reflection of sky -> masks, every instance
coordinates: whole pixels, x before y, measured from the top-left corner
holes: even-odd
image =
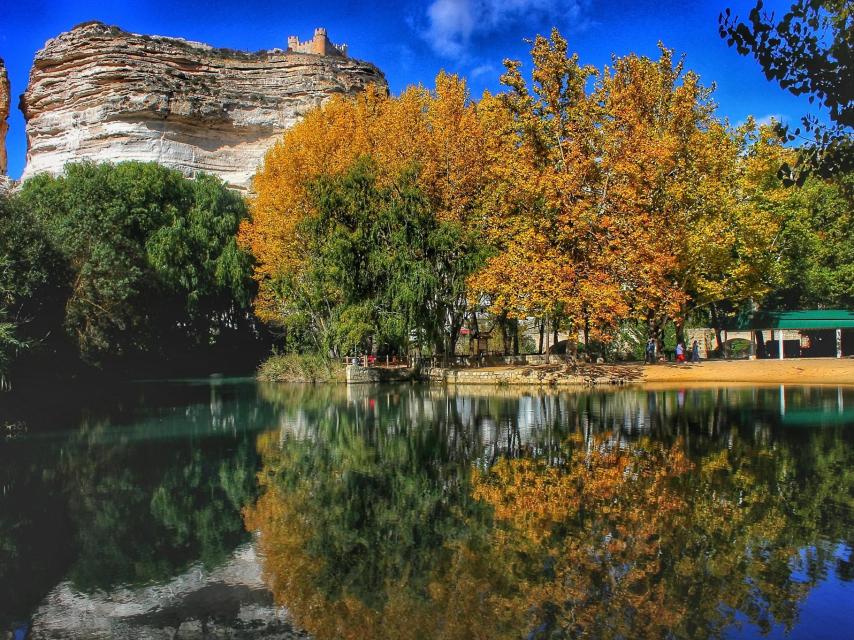
[[[831,566],[827,574],[809,590],[805,599],[799,604],[797,624],[789,633],[781,624],[774,625],[768,633],[763,633],[756,627],[747,623],[744,614],[738,613],[735,618],[744,626],[740,629],[732,628],[724,637],[742,640],[840,640],[854,638],[854,629],[851,622],[852,604],[854,600],[854,582],[842,580],[835,568]],[[838,561],[851,563],[853,550],[841,544],[837,546],[835,557]],[[797,580],[806,582],[810,579],[803,571],[795,570],[792,575]],[[806,554],[806,550],[801,548],[800,553],[802,559]]]

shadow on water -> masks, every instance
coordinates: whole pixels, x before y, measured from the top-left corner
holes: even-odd
[[[581,391],[469,388],[257,385],[248,381],[206,380],[124,385],[98,399],[65,400],[64,410],[19,410],[0,450],[0,629],[25,628],[34,637],[217,637],[299,637],[292,622],[318,638],[697,638],[773,636],[809,637],[819,631],[813,605],[852,598],[854,389],[795,387]],[[109,623],[96,626],[92,611]]]

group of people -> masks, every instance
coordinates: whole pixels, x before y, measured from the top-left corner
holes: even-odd
[[[645,361],[648,363],[656,363],[656,354],[657,344],[655,338],[649,338],[646,347],[646,356]],[[687,362],[686,357],[686,350],[684,342],[680,341],[676,344],[675,355],[676,362],[683,363]],[[699,344],[697,339],[694,339],[691,347],[690,362],[699,363],[700,359],[699,352]]]

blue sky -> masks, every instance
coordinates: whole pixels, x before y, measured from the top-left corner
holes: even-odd
[[[308,39],[316,26],[326,26],[332,41],[348,43],[351,56],[373,62],[385,72],[394,94],[413,82],[429,86],[441,68],[468,77],[475,97],[485,89],[497,90],[503,57],[526,60],[528,47],[523,40],[558,26],[585,63],[602,67],[615,55],[635,52],[655,57],[659,40],[687,56],[687,67],[699,73],[705,85],[715,83],[719,115],[737,124],[751,114],[761,120],[774,116],[793,123],[812,109],[805,98],[797,98],[766,81],[754,59],[738,56],[717,34],[717,16],[726,6],[745,16],[754,2],[741,0],[674,0],[670,2],[601,0],[410,0],[362,2],[304,1],[168,0],[114,2],[110,0],[0,0],[0,56],[6,61],[12,85],[13,102],[7,144],[10,176],[17,178],[24,167],[26,146],[23,117],[16,108],[18,96],[24,91],[34,55],[48,39],[78,23],[96,19],[132,32],[184,37],[216,46],[250,50],[284,47],[289,33]],[[788,3],[765,2],[767,7],[785,9]]]

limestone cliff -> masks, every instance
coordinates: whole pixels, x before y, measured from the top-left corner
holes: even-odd
[[[8,128],[7,119],[9,114],[10,96],[10,85],[5,65],[1,57],[0,60],[0,176],[5,176],[7,171],[7,159],[5,141]]]
[[[309,110],[334,94],[355,94],[373,82],[387,89],[385,77],[375,66],[342,55],[320,55],[277,49],[253,53],[225,50],[181,39],[133,34],[98,22],[83,24],[51,40],[37,53],[21,106],[27,121],[28,152],[24,179],[42,171],[60,173],[66,162],[83,160],[106,161],[136,160],[160,162],[191,175],[198,170],[218,175],[231,186],[246,190],[267,149]]]

